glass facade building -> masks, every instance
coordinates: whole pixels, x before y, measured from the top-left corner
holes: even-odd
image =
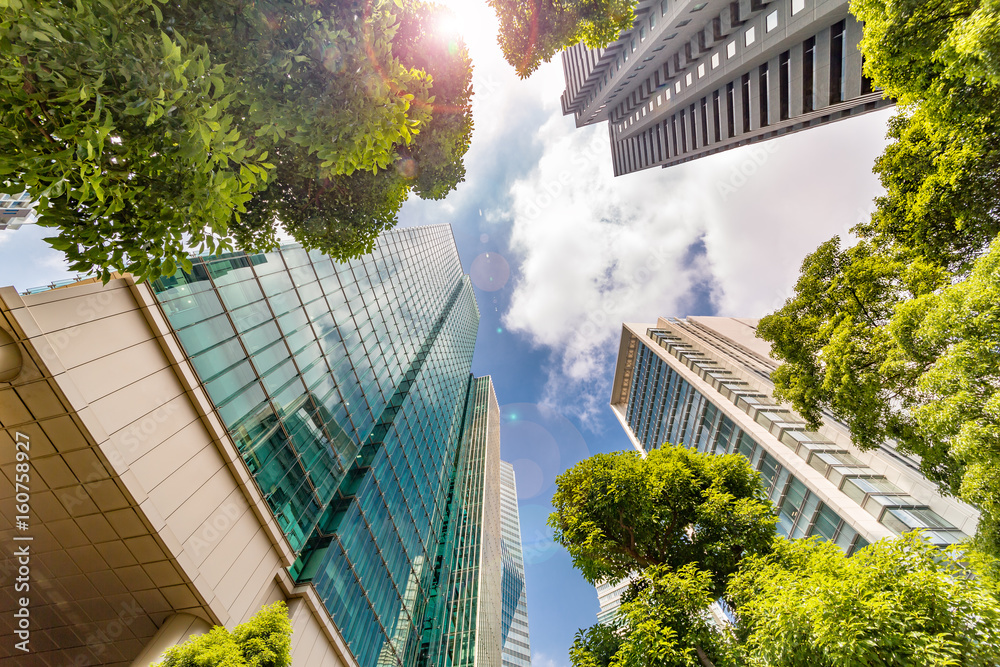
[[[290,572],[298,583],[312,583],[359,665],[499,665],[499,519],[487,494],[498,493],[499,449],[498,411],[489,378],[473,379],[470,372],[479,314],[470,280],[464,274],[449,226],[394,229],[382,235],[371,254],[342,264],[294,245],[261,255],[234,254],[194,259],[194,271],[157,280],[152,287],[157,299],[297,559]],[[497,659],[468,660],[465,645],[491,632],[491,606],[496,608],[496,646],[482,649]],[[476,632],[454,629],[456,603],[483,622]]]
[[[503,554],[502,594],[503,598],[501,631],[503,667],[530,667],[531,661],[525,578],[517,501],[516,481],[513,465],[501,461],[501,527]]]

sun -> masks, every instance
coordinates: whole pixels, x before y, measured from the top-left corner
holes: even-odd
[[[452,9],[445,8],[439,12],[434,22],[434,32],[442,37],[449,38],[465,38],[466,28],[464,23]]]

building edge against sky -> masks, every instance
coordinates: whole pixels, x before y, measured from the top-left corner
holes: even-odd
[[[31,510],[22,524],[4,512],[0,532],[6,544],[25,544],[30,552],[30,650],[40,664],[147,664],[159,651],[211,623],[232,627],[272,600],[287,600],[292,620],[294,665],[500,665],[502,601],[501,470],[499,460],[499,410],[489,377],[473,379],[469,372],[479,316],[470,282],[463,274],[449,227],[396,229],[383,235],[372,254],[342,265],[292,246],[267,255],[198,258],[193,274],[138,285],[128,276],[20,296],[13,288],[0,289],[0,420],[4,478],[0,501],[14,506],[16,474],[28,474]],[[10,588],[2,597],[4,617],[10,619],[20,603]],[[14,627],[4,624],[5,646],[15,645]],[[2,566],[10,573],[18,566],[8,551]],[[480,546],[472,559],[460,547],[473,542]],[[473,623],[458,627],[452,619],[463,616]]]
[[[562,52],[565,87],[561,100],[564,114],[573,116],[578,127],[608,121],[615,176],[653,167],[668,167],[708,155],[868,112],[890,105],[862,73],[862,56],[858,49],[863,27],[848,13],[849,0],[639,0],[634,26],[605,49],[588,49],[581,43]]]
[[[803,419],[788,407],[773,401],[770,374],[778,365],[769,355],[769,345],[756,337],[756,320],[722,317],[659,318],[655,324],[623,324],[610,406],[636,449],[642,454],[665,443],[683,444],[711,454],[738,453],[748,458],[760,475],[768,495],[778,510],[778,533],[793,538],[819,536],[837,543],[848,555],[874,541],[920,529],[937,545],[949,545],[975,533],[979,513],[967,504],[943,495],[921,474],[918,463],[887,444],[875,451],[861,451],[852,444],[847,427],[829,417],[817,432],[807,430]],[[627,581],[614,586],[597,585],[602,623],[612,619]]]
[[[527,596],[517,498],[516,480],[513,465],[507,462],[501,462],[501,528],[503,552],[503,576],[502,580],[503,612],[501,631],[503,667],[530,667],[531,661],[527,607]]]

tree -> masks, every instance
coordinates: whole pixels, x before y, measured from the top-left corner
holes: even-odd
[[[605,47],[616,40],[620,32],[631,28],[635,19],[633,11],[638,0],[569,0],[558,2],[551,0],[486,0],[498,15],[500,23],[499,42],[506,60],[513,66],[520,77],[525,78],[535,71],[542,62],[548,62],[556,53],[581,41],[590,48]]]
[[[1000,367],[1000,241],[998,237],[987,254],[977,261],[967,279],[901,305],[889,327],[908,357],[932,360],[916,380],[916,387],[923,400],[912,402],[912,416],[917,434],[923,444],[920,451],[936,458],[951,458],[961,465],[962,476],[955,483],[957,493],[965,500],[979,506],[982,511],[978,540],[980,547],[994,554],[1000,553]]]
[[[764,546],[751,538],[735,566],[709,567],[690,550],[662,555],[652,532],[674,533],[676,528],[663,518],[674,514],[670,496],[690,497],[690,487],[700,487],[706,500],[720,492],[706,490],[699,481],[711,476],[704,465],[714,458],[727,473],[717,478],[748,477],[759,487],[759,480],[739,454],[714,457],[677,447],[652,451],[646,461],[633,453],[598,454],[558,478],[552,525],[588,581],[595,573],[628,571],[632,580],[613,623],[579,631],[569,656],[574,667],[712,667],[808,665],[989,666],[1000,660],[1000,560],[981,553],[933,547],[919,532],[874,543],[848,559],[836,545],[818,538],[791,541],[774,535],[773,515],[757,522],[759,538],[771,540]],[[734,624],[717,628],[708,618],[710,604],[721,596],[735,609]],[[702,545],[705,552],[726,552],[734,537],[716,533]],[[694,542],[702,524],[701,518],[681,530]],[[748,533],[746,522],[734,520],[731,533]],[[711,511],[700,514],[710,526],[719,515]]]
[[[38,203],[39,223],[59,230],[49,243],[66,253],[74,270],[129,271],[142,280],[190,267],[186,252],[259,251],[274,247],[278,222],[310,231],[307,244],[341,258],[365,252],[382,229],[395,223],[395,213],[414,182],[419,195],[443,196],[461,180],[461,159],[468,147],[471,65],[463,45],[438,50],[418,65],[412,49],[395,43],[397,33],[433,10],[427,5],[393,0],[213,0],[114,0],[68,3],[51,0],[3,0],[0,4],[0,173],[6,190],[25,188]],[[289,201],[321,198],[331,218],[282,219],[296,211]],[[405,38],[427,53],[440,37],[425,31]],[[353,203],[362,200],[376,208],[373,216],[358,215]],[[453,102],[446,110],[434,108],[436,88]],[[408,165],[427,152],[425,172]],[[436,128],[424,143],[418,142],[422,130]],[[365,171],[376,178],[351,177]]]
[[[284,602],[277,602],[264,607],[247,622],[237,625],[231,633],[225,627],[217,626],[205,634],[193,637],[184,643],[169,649],[163,660],[153,667],[194,667],[198,665],[211,665],[219,667],[288,667],[291,663],[291,625]]]
[[[730,635],[714,625],[708,612],[709,607],[715,598],[712,592],[714,582],[710,573],[699,569],[691,563],[674,570],[665,566],[653,566],[646,569],[629,594],[625,596],[618,613],[619,622],[626,631],[612,663],[613,667],[722,667],[730,664]]]
[[[805,259],[795,293],[780,310],[760,320],[758,335],[771,342],[774,354],[783,362],[773,375],[776,398],[789,401],[814,429],[826,410],[848,425],[857,446],[870,449],[893,439],[901,450],[919,455],[924,472],[947,492],[958,494],[984,508],[984,531],[994,532],[992,514],[999,485],[987,480],[984,454],[974,454],[957,443],[963,420],[989,414],[992,393],[973,381],[964,363],[941,361],[954,350],[996,350],[997,333],[976,316],[977,300],[957,296],[972,274],[979,275],[974,292],[989,292],[985,255],[1000,231],[1000,12],[999,0],[852,0],[851,9],[864,24],[863,50],[866,73],[887,95],[898,99],[902,109],[889,125],[890,144],[874,166],[885,189],[870,220],[853,228],[860,241],[854,248],[843,249],[835,238]],[[936,335],[924,319],[942,299],[951,303],[948,322],[938,320]],[[981,542],[1000,554],[1000,538],[987,538]],[[979,448],[995,447],[988,438],[976,441]],[[974,387],[958,397],[957,386]],[[963,409],[945,410],[959,401]],[[976,367],[976,372],[986,372],[987,363]]]
[[[986,666],[1000,661],[1000,607],[993,593],[973,574],[972,565],[957,550],[938,550],[915,532],[901,538],[878,541],[848,559],[834,544],[816,540],[779,540],[772,554],[748,557],[728,589],[737,609],[740,663],[749,666],[808,665],[818,667],[853,665],[927,665]]]
[[[558,477],[549,524],[555,531],[554,540],[568,549],[575,566],[591,584],[601,580],[617,581],[656,565],[678,571],[687,564],[709,573],[714,596],[724,593],[726,580],[736,569],[741,559],[752,553],[768,552],[776,526],[773,508],[765,496],[758,475],[740,455],[714,456],[681,447],[666,447],[651,452],[644,458],[634,451],[599,454],[586,459]]]
[[[569,656],[574,667],[611,667],[623,640],[623,633],[621,627],[616,623],[603,624],[599,623],[585,630],[581,629],[576,634],[573,645],[570,649]]]

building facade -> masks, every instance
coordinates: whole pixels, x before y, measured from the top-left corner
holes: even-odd
[[[973,507],[942,495],[920,472],[918,463],[887,444],[877,451],[861,451],[852,444],[847,427],[829,417],[817,432],[808,430],[802,417],[774,400],[770,374],[778,365],[769,355],[769,345],[755,336],[756,320],[704,317],[660,318],[656,324],[624,324],[612,391],[611,408],[638,452],[644,453],[667,443],[683,445],[713,454],[743,454],[760,474],[768,496],[778,510],[778,533],[789,538],[820,536],[851,554],[876,540],[922,528],[930,541],[942,546],[957,543],[975,532],[979,514]],[[619,592],[599,589],[605,619],[617,608]]]
[[[503,557],[502,593],[503,599],[501,633],[503,667],[530,667],[531,661],[525,577],[517,500],[516,480],[513,465],[501,461],[501,526]]]
[[[562,53],[566,88],[561,97],[564,114],[573,116],[578,127],[608,121],[615,176],[653,167],[667,167],[726,150],[879,109],[890,104],[862,73],[862,56],[858,49],[863,27],[848,13],[849,0],[641,0],[635,9],[636,23],[605,49],[589,49],[580,43]]]
[[[25,224],[34,224],[37,220],[37,214],[27,192],[23,192],[19,194],[13,194],[0,193],[0,231],[18,229]]]
[[[0,289],[0,429],[4,477],[0,502],[15,503],[16,443],[30,442],[31,512],[16,525],[7,512],[0,532],[4,543],[31,546],[28,655],[43,664],[148,664],[166,647],[213,624],[235,625],[275,599],[288,602],[293,625],[293,660],[296,665],[420,666],[501,665],[502,551],[500,521],[499,411],[490,380],[469,374],[480,314],[448,225],[393,230],[382,235],[371,254],[344,264],[294,246],[265,254],[197,258],[192,272],[140,285],[128,276],[20,295],[11,288]],[[9,589],[2,596],[5,614],[20,603]],[[4,646],[14,646],[18,629],[4,626]]]

